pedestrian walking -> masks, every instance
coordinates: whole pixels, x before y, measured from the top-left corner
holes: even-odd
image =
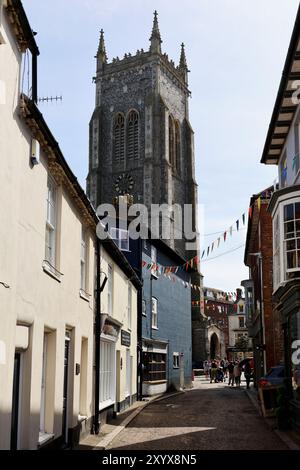
[[[233,372],[235,384],[238,387],[240,387],[241,381],[241,368],[240,368],[238,363],[237,362],[234,366]]]
[[[251,364],[250,366],[250,361],[248,361],[245,363],[244,370],[244,374],[246,381],[247,389],[251,388],[250,387],[250,382],[252,373]]]
[[[209,377],[209,364],[207,360],[205,361],[204,362],[204,370],[205,378],[208,379]]]
[[[234,377],[233,373],[234,369],[234,364],[231,362],[230,361],[227,368],[229,375],[229,380],[228,385],[234,386]]]
[[[228,376],[228,367],[229,363],[227,359],[228,358],[224,358],[223,373],[224,371],[224,381]]]
[[[217,364],[215,360],[213,360],[211,364],[211,371],[210,382],[211,384],[213,380],[216,383],[217,366]]]

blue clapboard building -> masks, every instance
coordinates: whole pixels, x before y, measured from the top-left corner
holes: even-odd
[[[138,383],[139,395],[152,395],[164,392],[169,389],[180,389],[191,387],[192,373],[192,341],[191,296],[191,268],[186,269],[186,261],[161,240],[135,240],[130,237],[127,230],[116,228],[111,233],[116,242],[141,279],[143,286],[139,293],[138,332],[139,349],[138,354]]]
[[[148,240],[143,242],[142,249],[142,276],[143,282],[142,305],[142,373],[143,395],[150,395],[163,392],[170,388],[181,389],[191,386],[192,370],[192,334],[191,311],[191,288],[190,283],[191,273],[182,268],[177,270],[175,266],[184,266],[184,260],[177,255],[173,250],[160,240]],[[166,267],[174,267],[169,272],[162,274]]]

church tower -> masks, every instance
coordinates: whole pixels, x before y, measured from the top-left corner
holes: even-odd
[[[149,51],[138,50],[134,56],[128,53],[122,58],[117,57],[109,61],[107,56],[103,30],[101,30],[98,50],[96,55],[97,67],[94,79],[96,87],[96,99],[95,108],[90,123],[89,169],[87,180],[87,194],[95,208],[102,203],[112,203],[114,197],[123,194],[131,194],[135,203],[143,203],[150,209],[150,204],[178,204],[183,208],[184,204],[191,204],[193,208],[193,227],[195,232],[196,218],[197,186],[195,179],[193,132],[189,120],[188,104],[190,93],[188,86],[188,69],[184,47],[182,43],[177,67],[162,50],[162,44],[157,15],[155,11]],[[167,243],[187,260],[195,254],[185,250],[185,240],[176,240],[176,231],[182,229],[176,225],[177,218],[170,214],[171,238]]]

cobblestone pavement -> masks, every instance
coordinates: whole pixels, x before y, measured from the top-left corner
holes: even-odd
[[[287,450],[286,446],[259,415],[245,392],[245,387],[237,388],[231,388],[226,384],[211,384],[203,378],[196,378],[193,390],[178,395],[164,400],[152,403],[143,410],[110,444],[109,449],[146,450],[270,450]]]

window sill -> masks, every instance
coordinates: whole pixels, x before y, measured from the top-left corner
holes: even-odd
[[[142,312],[142,316],[147,317],[147,314],[143,313]]]
[[[61,283],[61,274],[55,274],[51,268],[48,264],[44,262],[42,266],[44,272],[54,279],[58,282]]]
[[[151,328],[154,330],[158,330],[158,327],[152,326]]]
[[[79,292],[79,297],[85,301],[89,303],[90,301],[90,299],[91,295],[86,293],[84,290],[80,289]]]
[[[173,369],[179,369],[179,366],[173,366]]]
[[[54,434],[45,433],[43,432],[39,432],[38,445],[40,447],[44,445],[51,440],[55,439],[54,438]]]

